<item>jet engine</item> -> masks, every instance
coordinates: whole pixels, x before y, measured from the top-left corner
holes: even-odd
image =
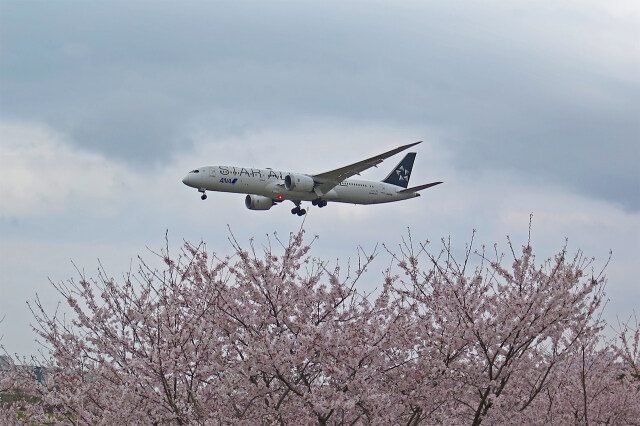
[[[289,174],[285,177],[285,188],[290,191],[296,191],[303,192],[312,191],[314,187],[314,180],[310,177],[305,175]]]
[[[271,198],[258,195],[248,194],[245,199],[245,205],[247,209],[254,210],[268,210],[275,204]]]

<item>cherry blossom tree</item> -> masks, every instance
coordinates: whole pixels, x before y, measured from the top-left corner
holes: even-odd
[[[16,381],[13,366],[4,365],[0,365],[0,424],[7,424],[9,425],[17,422],[18,416],[18,406],[10,404],[10,402],[6,400],[16,387]],[[6,361],[9,358],[5,358]]]
[[[1,343],[0,344],[0,394],[4,393],[11,389],[13,385],[13,381],[11,375],[11,368],[13,363],[11,358],[9,357]],[[1,324],[4,318],[0,318],[0,324]],[[2,340],[2,335],[0,335],[0,343]]]
[[[480,424],[486,417],[490,423],[532,423],[539,415],[527,407],[550,386],[550,373],[562,365],[580,339],[597,334],[599,323],[594,317],[602,303],[605,280],[603,276],[583,276],[590,263],[580,252],[568,260],[565,247],[554,257],[537,266],[530,245],[524,246],[519,256],[509,243],[514,261],[509,269],[502,266],[503,256],[496,252],[492,260],[484,251],[477,253],[481,261],[471,272],[467,272],[472,252],[470,245],[462,262],[456,260],[449,244],[443,241],[444,248],[436,255],[430,254],[425,243],[417,251],[405,242],[399,262],[406,278],[402,280],[405,296],[415,319],[418,369],[423,375],[414,375],[410,389],[424,389],[422,398],[410,402],[418,414],[430,421],[446,422],[453,417],[462,423]],[[424,254],[428,266],[422,267],[418,259]],[[442,390],[448,390],[441,398],[433,398]]]
[[[537,262],[529,243],[517,251],[509,242],[511,266],[497,250],[473,249],[473,239],[460,260],[447,240],[434,249],[428,242],[415,244],[409,235],[395,251],[385,247],[392,260],[376,291],[366,295],[359,287],[377,254],[360,250],[355,261],[333,266],[312,256],[302,230],[283,241],[274,235],[259,249],[252,240],[247,249],[231,238],[234,255],[221,257],[207,251],[205,244],[186,244],[174,255],[167,244],[157,255],[164,265],[156,269],[140,258],[139,269],[114,280],[101,266],[96,279],[79,272],[79,279],[54,284],[70,310],[49,313],[38,299],[32,305],[40,341],[51,351],[42,361],[46,373],[42,382],[29,381],[30,392],[41,397],[39,404],[51,410],[57,420],[74,424],[198,424],[202,423],[361,424],[403,424],[586,423],[630,424],[640,419],[637,321],[621,327],[618,340],[606,342],[601,317],[606,279],[580,251],[570,256],[566,247],[547,261]]]
[[[384,379],[379,373],[402,354],[396,352],[393,341],[394,311],[388,309],[389,302],[372,304],[355,290],[355,284],[371,258],[364,255],[357,270],[340,279],[340,267],[329,271],[326,264],[307,256],[309,247],[302,244],[302,232],[290,238],[279,256],[270,247],[259,257],[254,248],[247,252],[234,242],[235,255],[226,259],[210,258],[203,246],[186,245],[176,260],[166,250],[160,253],[167,267],[162,271],[153,270],[143,263],[137,275],[127,274],[120,285],[101,270],[97,280],[82,279],[55,285],[74,312],[74,318],[68,323],[57,314],[48,315],[37,300],[34,309],[43,341],[50,345],[53,360],[46,387],[36,388],[48,405],[64,408],[58,413],[80,423],[167,422],[254,422],[256,418],[266,422],[326,422],[332,419],[351,423],[361,418],[381,418],[387,405],[383,398],[382,383],[372,386]]]
[[[15,376],[14,369],[14,365],[0,365],[0,396],[5,393],[10,391],[15,388],[16,377]],[[7,357],[5,360],[9,358]]]
[[[34,383],[34,377],[22,366],[15,363],[16,359],[7,353],[4,347],[0,343],[0,424],[5,425],[10,425],[19,423],[28,424],[30,420],[43,419],[42,410],[40,404],[35,404],[28,391],[24,391],[28,388],[32,388]]]
[[[2,344],[2,335],[0,335],[0,402],[2,402],[1,396],[15,389],[17,382],[17,372],[13,357],[10,356]],[[3,321],[4,317],[0,319],[0,325]]]
[[[637,351],[635,358],[635,366],[624,361],[624,350],[610,344],[602,345],[601,341],[587,336],[571,348],[571,353],[567,356],[562,368],[555,369],[552,381],[555,385],[546,392],[538,401],[539,411],[549,423],[578,424],[640,424],[640,409],[638,388],[640,384],[637,373]],[[624,339],[629,337],[628,332],[623,332],[619,338]]]

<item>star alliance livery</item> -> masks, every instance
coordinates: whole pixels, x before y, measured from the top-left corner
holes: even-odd
[[[355,179],[351,177],[379,164],[384,160],[394,155],[420,143],[421,141],[399,147],[384,153],[356,163],[330,171],[315,175],[277,171],[270,169],[259,169],[230,166],[208,166],[193,170],[183,178],[183,183],[198,190],[203,201],[207,198],[206,191],[230,192],[247,194],[245,198],[245,206],[251,210],[267,210],[285,200],[291,200],[296,206],[290,212],[301,216],[307,213],[301,206],[301,201],[310,201],[314,206],[325,207],[328,202],[337,202],[359,204],[374,204],[398,201],[420,196],[419,191],[443,183],[435,182],[408,188],[408,184],[416,153],[408,153],[382,182]]]

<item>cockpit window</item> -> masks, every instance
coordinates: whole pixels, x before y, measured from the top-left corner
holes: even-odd
[[[193,170],[189,173],[199,173],[199,170],[197,169]]]

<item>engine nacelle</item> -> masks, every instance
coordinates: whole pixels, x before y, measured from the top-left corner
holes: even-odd
[[[275,204],[271,198],[258,195],[248,194],[245,199],[245,205],[248,209],[253,210],[268,210]]]
[[[314,186],[314,182],[313,178],[305,175],[289,174],[285,178],[285,188],[290,191],[309,192],[313,190]]]

